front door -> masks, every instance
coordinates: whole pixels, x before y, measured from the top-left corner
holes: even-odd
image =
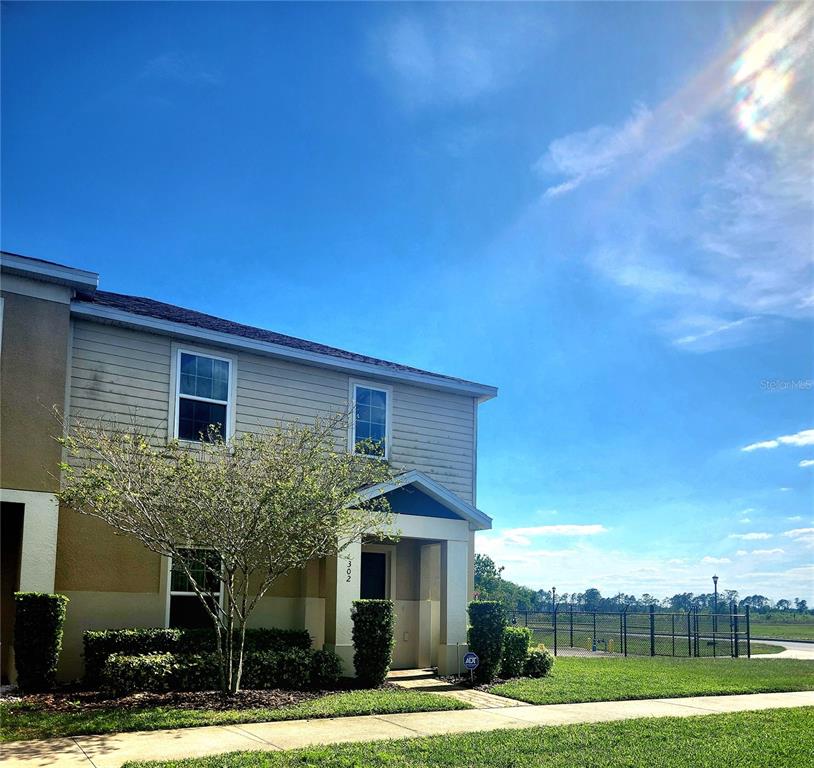
[[[387,599],[387,555],[383,552],[362,552],[361,559],[361,574],[360,595],[361,599]]]

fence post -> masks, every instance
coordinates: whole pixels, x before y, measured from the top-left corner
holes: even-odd
[[[699,657],[700,653],[699,642],[699,627],[698,616],[699,612],[697,606],[694,610],[694,646],[695,656]]]
[[[624,648],[623,637],[623,616],[621,611],[619,614],[619,644],[620,652],[623,652]]]
[[[651,604],[649,607],[649,622],[650,644],[650,657],[655,656],[655,606]]]
[[[688,651],[688,657],[693,657],[692,648],[691,623],[691,613],[687,611],[686,617],[687,629]]]
[[[732,610],[734,618],[734,654],[735,658],[739,658],[739,617],[737,613],[737,607],[734,601],[732,603]]]
[[[525,613],[525,626],[528,627],[528,610],[526,610]]]
[[[596,627],[596,610],[593,613],[593,634],[592,647],[595,647],[597,642]],[[607,643],[605,649],[607,652]]]
[[[569,617],[570,615],[569,632],[569,645],[572,649],[573,647],[573,603],[571,603],[570,608],[570,612]]]
[[[674,612],[671,616],[671,627],[672,649],[672,656],[675,657],[675,615]]]
[[[624,655],[626,658],[628,654],[627,631],[627,608],[626,606],[623,614],[624,618]]]
[[[751,638],[750,615],[750,606],[746,604],[745,608],[746,626],[746,640],[747,658],[751,659]]]
[[[554,645],[554,655],[557,656],[558,643],[557,640],[557,608],[556,603],[552,613],[553,619],[553,623]]]

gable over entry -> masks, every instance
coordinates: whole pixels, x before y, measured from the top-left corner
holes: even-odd
[[[394,667],[437,666],[443,674],[460,671],[460,662],[466,650],[467,605],[471,591],[475,531],[491,528],[491,518],[427,475],[413,469],[400,475],[391,482],[364,488],[358,495],[361,502],[386,495],[394,514],[392,529],[399,538],[398,543],[357,541],[349,543],[343,553],[328,565],[325,637],[327,646],[337,652],[349,669],[353,659],[351,609],[353,601],[361,597],[387,597],[393,600],[396,612]]]

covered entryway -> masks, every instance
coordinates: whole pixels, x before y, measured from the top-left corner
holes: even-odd
[[[330,561],[326,573],[326,646],[338,652],[348,670],[352,669],[353,656],[351,610],[353,600],[386,598],[394,601],[396,622],[393,669],[437,666],[442,674],[456,671],[466,650],[466,610],[472,589],[474,557],[474,531],[492,527],[490,518],[423,473],[412,471],[403,474],[395,482],[366,489],[361,495],[364,500],[385,494],[396,516],[392,527],[399,540],[381,542],[367,539],[349,543],[341,556]]]

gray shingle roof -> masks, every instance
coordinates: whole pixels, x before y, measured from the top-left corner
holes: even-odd
[[[435,373],[412,367],[336,348],[314,342],[235,322],[189,309],[147,298],[97,290],[92,294],[80,296],[83,302],[95,304],[126,312],[228,334],[361,363],[373,365],[393,371],[426,375],[452,382],[482,386],[467,380]]]

